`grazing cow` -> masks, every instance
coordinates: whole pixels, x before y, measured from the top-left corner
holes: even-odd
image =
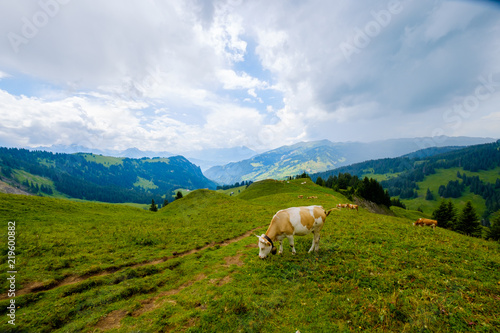
[[[266,258],[269,253],[276,254],[276,248],[274,245],[274,241],[278,240],[280,244],[279,254],[283,254],[283,246],[282,241],[286,236],[292,249],[292,254],[296,254],[294,243],[294,235],[303,236],[312,232],[314,235],[312,245],[308,252],[319,250],[320,231],[322,228],[326,218],[335,208],[325,211],[322,206],[308,206],[306,207],[293,207],[278,211],[274,216],[266,233],[258,237],[259,257],[262,259]]]
[[[340,202],[337,206],[337,208],[341,209],[342,208],[347,208],[349,204],[340,204]]]
[[[303,197],[303,195],[298,195],[298,199],[302,199]]]
[[[348,206],[350,209],[354,209],[358,211],[358,205],[350,204],[348,204]]]
[[[412,224],[415,226],[419,226],[417,225],[424,226],[430,226],[434,228],[434,230],[437,225],[437,220],[433,220],[424,218],[419,218]]]

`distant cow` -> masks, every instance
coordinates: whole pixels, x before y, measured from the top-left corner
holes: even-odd
[[[283,253],[283,246],[282,242],[284,238],[288,238],[289,243],[292,249],[292,254],[296,253],[294,245],[294,235],[302,236],[312,233],[314,234],[312,245],[308,252],[319,250],[320,231],[322,228],[326,218],[335,208],[325,211],[322,206],[309,206],[305,207],[294,207],[278,211],[274,216],[266,233],[258,237],[259,255],[261,259],[266,258],[269,253],[276,254],[276,248],[274,245],[274,241],[278,240],[280,244],[279,254]]]
[[[437,226],[437,220],[433,220],[424,218],[419,218],[412,224],[415,226],[430,226],[434,228]]]
[[[348,206],[350,209],[354,209],[358,211],[358,205],[350,204]]]
[[[307,199],[316,199],[319,197],[315,196],[311,196],[307,197]]]
[[[298,195],[298,199],[302,199],[303,197],[303,195]]]
[[[347,208],[348,206],[348,204],[340,204],[340,202],[337,206],[337,208],[341,209],[342,208]]]

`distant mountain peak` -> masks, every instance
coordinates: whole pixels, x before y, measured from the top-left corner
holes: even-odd
[[[423,144],[428,145],[433,144],[437,147],[450,146],[465,146],[492,142],[496,139],[486,138],[454,137],[441,136],[434,138],[410,138],[382,140],[371,142],[333,142],[327,139],[305,142],[300,142],[290,145],[282,146],[237,162],[232,162],[225,165],[212,167],[204,172],[207,177],[221,184],[231,184],[247,180],[255,181],[270,178],[278,179],[296,175],[305,171],[309,173],[320,172],[368,160],[396,157],[411,153],[426,147],[422,147]]]

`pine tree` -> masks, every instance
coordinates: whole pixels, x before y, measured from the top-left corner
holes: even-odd
[[[437,208],[432,214],[433,219],[438,220],[438,226],[444,228],[453,229],[455,221],[455,216],[456,216],[454,207],[451,201],[446,202],[445,200],[442,200]]]
[[[169,202],[168,201],[167,199],[164,199],[163,206],[161,207],[163,207],[167,206]]]
[[[456,210],[451,200],[449,200],[447,206],[447,215],[449,227],[452,230],[456,230],[457,214]]]
[[[158,211],[157,204],[156,206],[155,202],[153,198],[152,201],[151,205],[149,209],[151,211],[156,212]]]
[[[183,196],[181,192],[179,190],[176,195],[175,200],[183,198]]]
[[[324,186],[323,187],[325,186],[325,181],[320,177],[318,177],[316,181],[316,184],[320,186]]]
[[[3,176],[10,178],[12,175],[12,169],[8,166],[2,166],[1,168],[1,172],[5,175]]]
[[[500,241],[500,213],[497,213],[496,216],[491,219],[491,226],[487,234],[487,238],[490,239],[498,241]]]
[[[434,200],[433,194],[432,193],[428,187],[426,194],[425,200]]]
[[[461,232],[467,235],[475,236],[476,237],[480,237],[482,228],[477,214],[475,210],[470,201],[468,201],[465,206],[457,221],[456,227],[457,231]]]

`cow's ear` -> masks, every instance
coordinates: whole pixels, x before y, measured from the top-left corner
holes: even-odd
[[[275,247],[273,247],[271,251],[271,252],[274,256],[277,252],[277,248]]]

